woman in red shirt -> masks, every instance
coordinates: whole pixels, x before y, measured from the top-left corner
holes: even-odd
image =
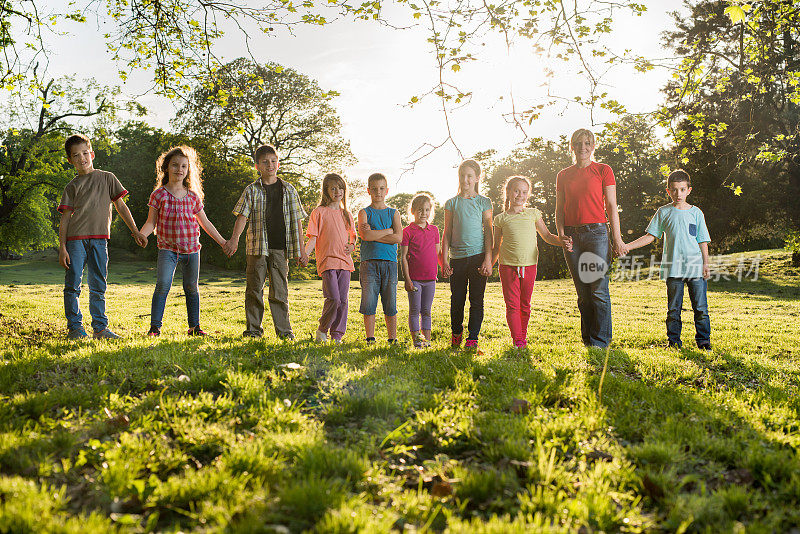
[[[605,348],[612,341],[611,305],[609,291],[609,267],[612,259],[607,226],[610,222],[614,252],[618,255],[625,255],[628,251],[621,237],[616,198],[616,184],[613,172],[610,166],[592,160],[595,144],[594,133],[585,129],[579,129],[572,134],[570,145],[574,155],[575,164],[559,172],[557,177],[556,224],[559,237],[570,236],[573,241],[572,251],[563,251],[578,295],[578,305],[581,316],[581,332],[583,343],[587,346]]]

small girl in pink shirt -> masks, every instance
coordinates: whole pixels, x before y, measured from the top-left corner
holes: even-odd
[[[431,311],[435,290],[437,274],[438,258],[440,254],[440,236],[438,228],[427,221],[433,218],[433,201],[427,194],[419,194],[411,200],[409,212],[414,218],[413,222],[403,229],[403,236],[401,244],[401,262],[405,285],[409,300],[409,326],[415,348],[429,347],[431,338]]]
[[[354,265],[351,255],[355,247],[356,239],[354,219],[347,207],[347,186],[342,177],[334,172],[325,176],[322,182],[320,205],[312,211],[306,234],[309,239],[306,244],[306,253],[310,255],[313,249],[316,256],[318,274],[322,277],[323,293],[325,300],[316,335],[316,342],[326,342],[329,337],[339,344],[346,330],[348,310],[348,297],[351,275],[354,270]]]

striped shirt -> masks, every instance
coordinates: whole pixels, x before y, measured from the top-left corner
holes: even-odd
[[[232,212],[236,216],[242,216],[249,219],[246,235],[246,254],[263,256],[268,255],[269,245],[267,235],[267,228],[266,219],[271,215],[266,212],[267,206],[267,197],[265,188],[260,178],[246,187]],[[302,244],[298,225],[307,216],[304,210],[298,194],[295,188],[287,182],[278,178],[283,184],[283,207],[284,223],[286,230],[286,258],[299,258]]]

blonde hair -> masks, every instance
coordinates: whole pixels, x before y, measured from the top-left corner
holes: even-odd
[[[593,132],[584,128],[582,128],[575,131],[572,135],[570,141],[570,148],[573,153],[573,160],[574,158],[574,145],[581,137],[585,136],[589,138],[593,146],[596,145],[596,140],[595,136]]]
[[[429,216],[429,220],[433,220],[434,214],[434,203],[432,198],[429,194],[421,193],[413,197],[409,205],[408,212],[409,218],[413,218],[415,213],[419,210],[426,204],[430,205],[431,211]]]
[[[204,198],[202,183],[202,174],[203,168],[198,154],[195,149],[185,145],[181,145],[172,148],[160,155],[156,162],[156,180],[154,190],[165,185],[169,182],[168,166],[172,158],[176,156],[181,156],[187,158],[189,163],[189,170],[184,178],[183,183],[184,187],[193,192],[202,201]]]
[[[341,202],[342,214],[346,228],[350,228],[350,218],[348,217],[347,196],[347,185],[343,178],[339,174],[333,173],[329,173],[323,178],[321,188],[322,190],[319,205],[320,206],[326,207],[334,203],[328,192],[328,186],[333,182],[337,183],[344,191],[343,198]]]
[[[519,175],[515,175],[508,178],[505,183],[504,188],[504,211],[508,211],[510,207],[511,199],[510,195],[510,191],[514,184],[521,182],[525,183],[528,187],[529,195],[531,190],[531,185],[530,180],[526,177]]]
[[[478,179],[478,181],[475,186],[475,193],[477,194],[480,183],[481,173],[482,172],[480,164],[476,160],[472,159],[465,160],[459,165],[458,170],[459,183],[458,188],[458,194],[462,194],[461,182],[463,175],[467,169],[472,169]]]

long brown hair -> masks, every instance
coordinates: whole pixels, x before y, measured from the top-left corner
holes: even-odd
[[[466,169],[471,168],[475,173],[478,179],[478,181],[475,186],[475,193],[477,194],[480,192],[478,191],[480,184],[481,172],[482,172],[480,164],[476,160],[472,159],[465,160],[459,165],[458,170],[459,183],[458,188],[458,194],[462,194],[461,184],[461,180],[464,173]]]
[[[333,173],[329,173],[323,178],[321,188],[322,190],[319,205],[326,207],[334,203],[328,192],[328,187],[332,182],[336,182],[344,191],[343,198],[341,202],[342,214],[346,228],[350,228],[350,221],[349,212],[347,204],[347,185],[343,178],[339,174]]]
[[[156,178],[154,190],[162,186],[166,185],[169,181],[168,167],[172,158],[176,156],[181,156],[187,158],[189,163],[189,169],[183,181],[184,187],[196,194],[202,202],[204,198],[202,182],[202,174],[203,168],[198,154],[195,149],[184,145],[180,145],[174,147],[160,155],[156,162]]]
[[[504,211],[508,211],[510,207],[511,200],[510,193],[511,188],[518,182],[524,182],[528,187],[528,191],[530,195],[531,189],[531,184],[528,178],[520,175],[515,175],[508,178],[505,183],[504,188]]]

